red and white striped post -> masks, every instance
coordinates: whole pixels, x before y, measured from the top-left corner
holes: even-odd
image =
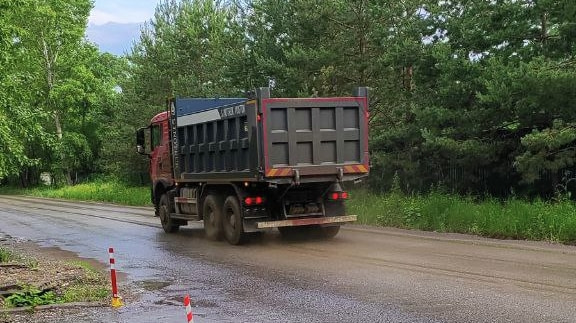
[[[186,308],[187,318],[187,322],[189,323],[194,323],[192,310],[190,302],[190,296],[188,295],[186,295],[184,299],[184,304]]]
[[[123,306],[123,304],[121,298],[118,294],[117,286],[116,273],[115,266],[114,251],[112,247],[110,247],[109,250],[110,267],[111,271],[111,280],[113,297],[112,300],[112,307],[119,307]]]

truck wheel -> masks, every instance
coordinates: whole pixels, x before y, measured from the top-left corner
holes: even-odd
[[[204,202],[203,209],[203,217],[204,229],[206,237],[211,240],[221,240],[222,236],[222,200],[219,196],[210,194],[206,198]]]
[[[318,227],[318,232],[320,237],[322,238],[329,239],[333,238],[339,233],[340,227],[341,226],[329,226],[325,227]]]
[[[244,243],[246,239],[247,234],[243,232],[243,225],[240,206],[238,200],[235,196],[228,196],[224,202],[223,213],[223,225],[224,235],[226,239],[230,244],[234,245],[238,245]]]
[[[162,226],[163,230],[167,233],[174,233],[178,231],[180,225],[175,223],[175,221],[171,218],[170,213],[174,210],[170,202],[167,194],[163,194],[160,199],[158,207],[158,211]]]

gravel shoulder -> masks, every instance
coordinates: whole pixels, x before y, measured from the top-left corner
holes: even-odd
[[[70,252],[63,251],[59,249],[42,247],[29,241],[14,238],[0,233],[0,250],[4,255],[9,254],[9,261],[0,262],[0,322],[31,322],[44,321],[52,317],[60,317],[78,312],[88,307],[94,308],[106,306],[109,300],[103,293],[108,293],[109,285],[106,275],[106,269],[102,264],[90,259],[83,259]],[[61,300],[57,303],[38,306],[33,309],[29,307],[9,307],[7,298],[16,293],[22,293],[33,289],[42,292],[51,292]]]

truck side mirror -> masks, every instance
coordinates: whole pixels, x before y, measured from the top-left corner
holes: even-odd
[[[145,130],[149,128],[147,127],[142,127],[144,128],[139,128],[136,132],[136,143],[137,153],[144,155],[150,155],[146,152],[145,145]]]

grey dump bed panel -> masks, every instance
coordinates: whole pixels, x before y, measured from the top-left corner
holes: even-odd
[[[366,94],[353,97],[290,99],[282,98],[269,98],[266,90],[258,92],[257,100],[237,98],[215,99],[176,99],[171,102],[171,118],[175,179],[182,181],[269,181],[278,183],[299,180],[331,180],[340,177],[345,181],[364,176],[368,173],[368,133],[367,122],[368,110]]]
[[[251,177],[250,149],[246,108],[246,98],[226,98],[224,99],[176,99],[171,102],[171,121],[175,178],[179,180],[188,180],[223,179]]]
[[[366,99],[362,97],[342,97],[336,98],[286,99],[269,99],[262,102],[265,119],[265,161],[266,173],[268,177],[287,177],[294,176],[296,172],[301,176],[337,175],[341,172],[343,176],[366,173],[368,169],[367,124],[367,112]]]

